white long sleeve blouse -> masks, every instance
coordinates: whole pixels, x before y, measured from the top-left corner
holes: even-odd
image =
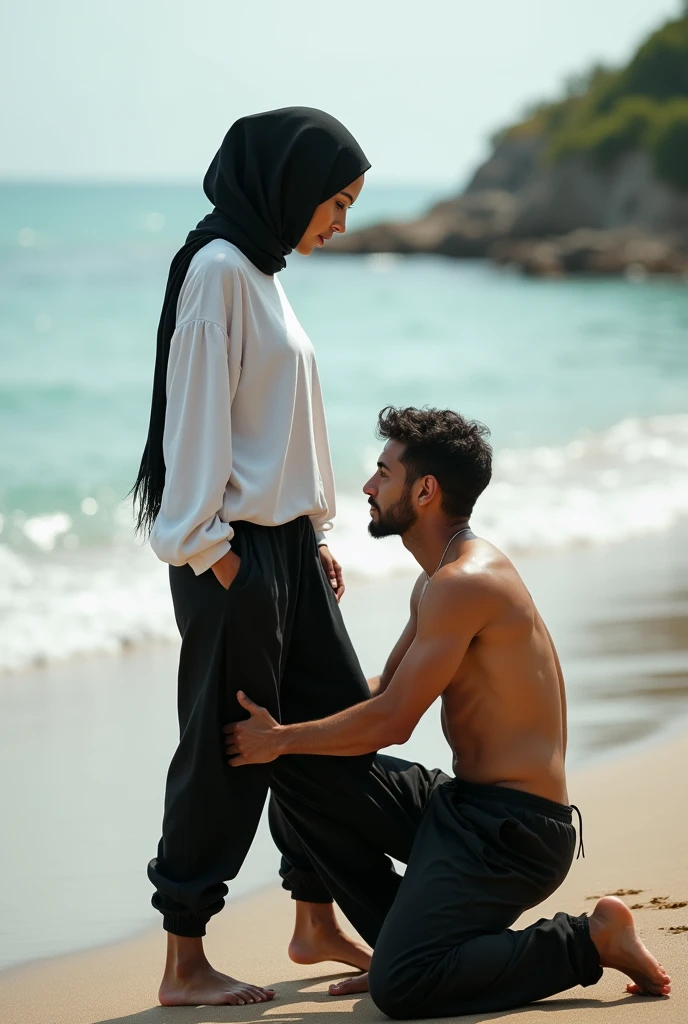
[[[243,521],[274,527],[308,514],[321,544],[335,514],[335,488],[320,385],[312,344],[297,319],[276,276],[263,275],[235,246],[216,238],[193,256],[179,297],[175,332],[171,340],[167,380],[167,405],[163,442],[166,476],[161,508],[151,532],[151,546],[161,560],[176,566],[188,563],[198,576],[231,549],[232,522]]]

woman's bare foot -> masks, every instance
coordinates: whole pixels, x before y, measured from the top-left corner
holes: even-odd
[[[631,978],[631,984],[627,985],[627,991],[634,994],[669,995],[671,988],[670,978],[659,963],[649,952],[638,937],[631,912],[624,902],[614,896],[600,899],[589,919],[590,934],[599,954],[601,966],[616,969]]]
[[[319,904],[297,901],[295,930],[288,948],[288,955],[293,962],[304,965],[330,961],[342,963],[366,972],[370,964],[372,954],[369,948],[346,935],[337,922],[332,904]]]
[[[340,982],[329,985],[329,994],[333,996],[339,996],[367,992],[369,991],[368,974],[367,972],[344,980]]]
[[[177,936],[168,933],[168,944],[167,959],[164,976],[159,991],[159,1001],[163,1006],[196,1005],[244,1005],[270,1001],[274,996],[274,990],[251,985],[214,970],[204,955],[202,939]]]

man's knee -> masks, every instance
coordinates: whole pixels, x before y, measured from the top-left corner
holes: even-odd
[[[369,989],[371,998],[376,1007],[390,1018],[402,1020],[428,1015],[422,1012],[417,1012],[419,1006],[418,985],[419,980],[412,969],[394,970],[374,957],[369,972]]]

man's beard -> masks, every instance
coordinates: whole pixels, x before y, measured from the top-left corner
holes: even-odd
[[[413,509],[410,498],[410,489],[406,487],[398,501],[391,505],[383,515],[377,504],[370,503],[377,511],[377,519],[371,519],[368,525],[368,532],[374,538],[378,539],[383,537],[396,535],[402,536],[417,522],[417,516]]]

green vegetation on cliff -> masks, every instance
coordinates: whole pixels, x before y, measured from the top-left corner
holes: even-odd
[[[501,138],[541,136],[546,144],[545,152],[548,159],[557,162],[573,154],[589,156],[599,167],[608,167],[629,149],[644,149],[652,155],[658,177],[684,191],[688,191],[688,13],[656,31],[645,41],[627,66],[616,70],[600,67],[568,83],[566,95],[558,101],[540,105],[531,111],[525,120],[500,134]]]

